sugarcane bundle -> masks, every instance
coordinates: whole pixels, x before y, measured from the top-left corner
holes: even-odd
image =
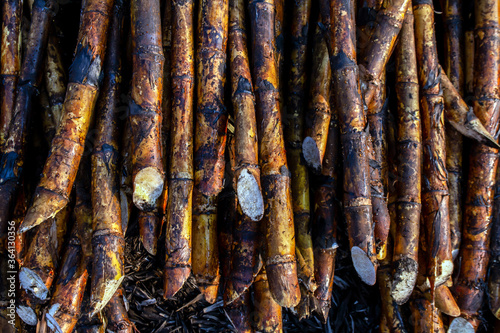
[[[296,0],[116,0],[71,2],[5,0],[2,4],[0,75],[0,331],[8,332],[8,276],[17,269],[16,322],[21,331],[55,332],[214,331],[262,332],[303,331],[464,332],[492,330],[500,313],[500,214],[498,160],[500,117],[500,6],[497,0],[460,1],[400,0]],[[80,24],[72,28],[63,13],[75,13],[81,5]]]

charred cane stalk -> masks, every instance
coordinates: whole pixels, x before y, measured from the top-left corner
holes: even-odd
[[[124,249],[125,243],[122,227],[119,184],[119,140],[120,136],[119,125],[118,100],[120,95],[121,73],[121,46],[124,11],[122,0],[115,0],[113,15],[111,19],[106,58],[104,66],[104,80],[100,97],[97,103],[96,118],[97,137],[91,159],[92,169],[92,210],[93,216],[92,231],[92,248],[93,254],[91,292],[91,306],[94,314],[101,311],[114,294],[124,278]]]
[[[78,40],[73,62],[69,75],[67,91],[63,108],[63,116],[57,133],[53,141],[49,156],[44,167],[42,177],[36,190],[33,203],[29,209],[24,220],[19,229],[20,234],[43,222],[54,215],[67,205],[72,187],[84,149],[84,144],[99,89],[99,77],[106,47],[107,32],[114,0],[99,1],[95,0],[90,0],[83,3]]]
[[[191,269],[191,242],[192,220],[193,171],[193,125],[194,67],[194,0],[186,1],[172,0],[172,88],[172,113],[171,149],[169,182],[170,192],[166,215],[166,230],[164,284],[164,298],[169,298],[176,294],[190,275]]]
[[[252,0],[249,3],[252,31],[253,73],[258,119],[259,156],[260,160],[262,188],[264,193],[265,207],[264,215],[266,247],[265,262],[267,274],[269,278],[269,289],[275,301],[281,306],[290,307],[298,304],[300,297],[300,291],[297,276],[297,268],[295,255],[294,230],[290,181],[290,173],[287,166],[279,101],[278,71],[276,67],[275,40],[274,32],[272,28],[274,22],[275,2],[271,0],[262,1]]]

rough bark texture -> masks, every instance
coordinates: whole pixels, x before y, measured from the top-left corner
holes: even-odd
[[[410,296],[415,285],[418,271],[418,258],[421,205],[421,168],[422,162],[421,127],[419,101],[419,89],[413,25],[413,13],[411,5],[406,14],[397,50],[396,81],[396,91],[398,102],[398,111],[397,148],[398,152],[397,163],[398,176],[396,181],[397,191],[397,201],[396,205],[397,217],[395,226],[394,249],[393,257],[394,269],[391,295],[398,304],[404,304]]]
[[[164,284],[164,297],[168,299],[177,293],[189,276],[191,271],[191,241],[192,219],[193,169],[193,105],[194,87],[195,83],[194,72],[194,1],[182,1],[172,0],[172,78],[172,116],[171,147],[169,182],[170,190],[166,214],[166,230]]]
[[[82,4],[81,20],[76,50],[69,75],[67,91],[63,108],[63,117],[57,133],[53,141],[51,149],[43,170],[42,176],[35,193],[34,199],[19,230],[21,234],[51,217],[68,204],[70,194],[84,148],[84,143],[90,124],[90,120],[99,89],[99,76],[105,52],[109,22],[109,18],[112,12],[113,0],[100,1],[90,0]]]
[[[103,70],[104,78],[102,89],[96,108],[96,125],[97,137],[91,158],[92,178],[92,212],[93,216],[92,231],[92,247],[93,253],[91,295],[91,305],[94,314],[101,311],[116,291],[124,277],[124,251],[125,243],[122,227],[119,185],[119,154],[120,122],[118,110],[120,87],[122,81],[121,62],[122,31],[124,16],[123,1],[116,0],[110,25],[106,59]]]
[[[203,0],[199,4],[196,58],[197,74],[196,80],[197,104],[195,128],[194,156],[195,174],[195,187],[199,189],[204,196],[216,196],[222,189],[225,163],[224,154],[226,143],[227,121],[228,117],[226,108],[224,104],[224,90],[226,63],[226,51],[228,35],[228,0],[217,0],[213,1]]]
[[[329,49],[333,80],[338,108],[340,129],[340,138],[343,150],[344,184],[344,212],[348,230],[350,247],[354,266],[358,274],[364,282],[370,285],[375,284],[377,263],[372,222],[372,209],[370,189],[369,158],[367,151],[369,139],[366,129],[367,120],[362,103],[358,67],[356,63],[355,45],[353,43],[352,36],[354,27],[351,18],[351,1],[339,0],[331,2],[330,6],[332,23],[330,32],[331,43]]]
[[[425,0],[413,2],[413,6],[415,18],[415,40],[420,88],[420,97],[422,129],[423,163],[422,192],[422,215],[424,223],[423,231],[426,236],[428,263],[426,273],[430,283],[431,294],[436,286],[443,284],[449,278],[453,271],[453,264],[451,250],[449,211],[449,194],[447,181],[444,118],[444,105],[440,82],[441,71],[438,63],[434,25],[434,9],[432,1]]]
[[[264,193],[265,207],[264,217],[266,246],[265,263],[269,280],[270,291],[278,304],[287,308],[298,304],[300,296],[295,256],[294,228],[291,196],[290,173],[287,166],[279,101],[278,72],[276,66],[275,39],[273,28],[274,20],[275,4],[273,0],[259,1],[253,0],[249,2],[252,31],[253,76],[257,106],[258,122],[259,154],[260,160],[262,188]]]
[[[264,212],[264,205],[260,183],[260,169],[258,163],[258,149],[257,126],[255,108],[255,102],[248,52],[244,0],[230,0],[229,42],[228,46],[230,59],[232,103],[234,107],[236,147],[236,167],[235,174],[236,190],[238,194],[239,205],[244,214],[254,221],[260,221]]]
[[[331,70],[327,45],[324,37],[319,27],[317,27],[314,37],[313,56],[312,63],[310,89],[310,96],[306,121],[305,139],[302,144],[303,155],[306,162],[311,169],[316,173],[320,173],[327,146],[328,134],[331,116],[330,103]]]
[[[151,211],[156,208],[157,201],[163,192],[164,184],[164,169],[162,157],[161,129],[162,125],[162,108],[163,74],[164,59],[161,36],[161,17],[159,0],[137,0],[131,2],[131,31],[133,47],[132,63],[133,67],[131,87],[131,99],[129,103],[132,140],[133,164],[133,202],[140,210]]]
[[[498,150],[475,143],[471,148],[470,159],[469,176],[464,211],[462,242],[460,254],[461,265],[454,291],[463,317],[469,320],[474,320],[484,300],[485,282],[489,258],[490,235],[495,181],[498,161]],[[497,1],[486,0],[475,2],[475,15],[476,23],[475,30],[474,91],[475,99],[473,104],[474,112],[485,127],[494,138],[498,139],[500,108],[500,31],[499,16],[500,5]]]

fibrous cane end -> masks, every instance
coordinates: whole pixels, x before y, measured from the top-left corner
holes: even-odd
[[[118,279],[114,279],[106,281],[101,287],[105,289],[97,294],[103,298],[93,298],[96,296],[92,292],[91,299],[91,306],[92,310],[89,315],[89,318],[92,318],[96,314],[101,311],[107,305],[109,301],[115,293],[118,288],[121,284],[125,276],[122,276]]]
[[[54,316],[59,309],[61,304],[57,303],[55,304],[54,304],[50,307],[45,315],[45,317],[47,321],[47,325],[51,330],[56,332],[59,333],[63,333],[58,322],[57,321],[54,317]]]
[[[418,272],[418,263],[414,260],[410,258],[403,258],[394,263],[395,269],[394,276],[392,282],[391,295],[398,305],[401,305],[407,302],[415,286],[416,281]]]
[[[376,269],[374,263],[370,259],[367,253],[357,246],[353,246],[351,249],[351,253],[353,265],[355,269],[362,281],[368,285],[374,285],[376,281]]]
[[[280,306],[289,308],[297,306],[301,297],[299,285],[296,273],[297,269],[296,260],[290,261],[278,262],[273,264],[269,264],[269,259],[266,265],[267,275],[269,284],[269,288],[273,298]]]
[[[258,183],[254,176],[247,169],[243,169],[238,178],[237,189],[237,194],[239,203],[244,214],[254,221],[258,221],[261,220],[264,213],[264,205],[262,193]]]
[[[41,300],[45,300],[48,294],[48,290],[44,283],[38,274],[32,270],[26,267],[22,267],[19,274],[19,280],[21,288],[32,293],[37,298]]]
[[[304,140],[302,146],[302,150],[304,158],[306,162],[315,172],[319,172],[321,169],[321,159],[319,150],[316,143],[313,138],[312,138],[308,136]]]
[[[447,282],[453,272],[454,265],[452,260],[444,260],[441,264],[441,274],[440,274],[436,277],[435,284],[436,287],[441,285]]]
[[[156,168],[152,167],[148,167],[139,171],[135,177],[134,182],[133,201],[137,208],[145,211],[149,211],[155,208],[156,201],[162,193],[164,184],[164,179],[163,174],[159,172]]]
[[[458,317],[453,319],[449,327],[448,332],[449,333],[471,333],[475,332],[473,325],[466,320],[466,319],[462,317]]]
[[[27,306],[21,305],[20,305],[16,308],[16,312],[20,319],[27,324],[31,326],[36,326],[38,322],[38,320],[35,311],[31,308]]]

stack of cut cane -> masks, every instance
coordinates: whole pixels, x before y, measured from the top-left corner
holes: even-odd
[[[7,271],[17,264],[16,324],[19,329],[65,333],[79,331],[133,332],[123,288],[125,236],[129,223],[137,223],[140,240],[150,255],[163,255],[163,298],[172,299],[192,275],[205,301],[213,303],[221,296],[227,316],[237,332],[282,332],[282,307],[292,309],[300,319],[315,316],[326,323],[330,313],[338,238],[346,233],[352,264],[362,284],[379,286],[382,307],[379,330],[383,332],[473,332],[481,328],[484,303],[500,320],[500,175],[497,171],[500,121],[500,1],[478,0],[471,6],[460,0],[442,0],[437,13],[432,0],[323,0],[316,2],[309,0],[86,0],[81,3],[78,35],[74,52],[58,41],[66,27],[60,24],[58,0],[2,1],[0,78],[0,219],[2,286],[7,286]],[[0,328],[9,333],[7,287],[2,287]],[[412,313],[410,320],[402,317],[403,305]],[[71,66],[65,65],[64,55],[72,53]]]

